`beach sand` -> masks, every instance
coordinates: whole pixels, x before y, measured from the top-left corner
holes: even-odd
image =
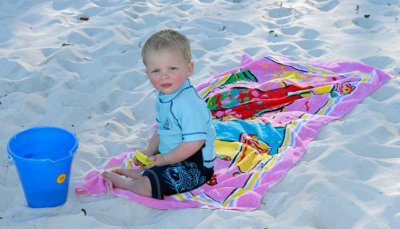
[[[318,0],[245,1],[235,0],[157,1],[104,1],[98,0],[54,1],[0,1],[0,123],[0,228],[375,228],[400,228],[400,79],[400,0],[374,0],[362,1]],[[107,159],[135,146],[143,146],[151,133],[154,119],[153,107],[155,92],[146,78],[140,56],[141,46],[152,33],[165,28],[175,29],[187,35],[191,41],[196,74],[190,79],[194,85],[204,82],[211,76],[238,66],[244,53],[257,58],[267,55],[281,55],[293,60],[324,62],[338,60],[356,60],[379,68],[396,76],[359,104],[345,117],[327,125],[309,147],[304,157],[280,182],[266,193],[258,210],[247,212],[203,209],[157,210],[109,194],[102,197],[76,197],[73,190],[75,186],[89,170],[101,167]],[[42,125],[59,126],[78,134],[80,145],[73,162],[68,200],[64,205],[54,208],[34,209],[27,207],[15,165],[9,163],[7,155],[7,142],[12,135],[29,127]]]

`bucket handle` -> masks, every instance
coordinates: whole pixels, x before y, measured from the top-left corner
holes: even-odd
[[[10,165],[13,165],[14,163],[14,161],[10,154],[8,154],[8,160]]]

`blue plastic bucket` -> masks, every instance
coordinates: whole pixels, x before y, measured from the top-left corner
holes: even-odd
[[[78,141],[75,135],[66,130],[56,127],[35,127],[23,131],[13,136],[8,143],[8,152],[12,159],[15,163],[23,189],[28,206],[33,208],[52,207],[58,206],[64,204],[67,198],[71,167],[73,156],[78,146]]]

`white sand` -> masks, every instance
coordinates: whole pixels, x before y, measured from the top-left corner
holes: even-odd
[[[258,228],[400,228],[400,82],[397,76],[357,106],[344,118],[326,126],[297,166],[290,170],[283,180],[266,194],[259,210],[246,212],[200,209],[190,209],[166,211],[153,209],[110,195],[99,198],[77,198],[73,192],[75,185],[89,169],[100,167],[110,156],[119,154],[133,146],[142,146],[152,131],[154,92],[146,79],[140,57],[140,50],[146,38],[160,29],[171,28],[179,30],[191,39],[196,70],[192,82],[197,85],[209,76],[238,66],[242,54],[247,53],[257,58],[266,55],[283,55],[290,59],[307,61],[356,60],[372,65],[398,76],[400,72],[400,0],[370,0],[366,1],[322,0],[243,1],[237,0],[155,1],[107,1],[99,0],[21,1],[5,0],[0,2],[0,220],[0,228]],[[73,162],[68,202],[58,208],[32,209],[27,207],[15,166],[8,163],[6,145],[12,135],[26,128],[39,125],[54,125],[63,127],[77,133],[81,144]],[[90,17],[88,21],[78,20],[82,16]]]

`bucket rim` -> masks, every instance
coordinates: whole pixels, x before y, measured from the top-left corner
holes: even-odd
[[[66,159],[67,158],[71,157],[75,154],[79,144],[78,141],[78,137],[77,139],[76,134],[66,129],[60,127],[54,126],[35,126],[23,130],[18,132],[11,137],[8,141],[7,146],[8,155],[10,156],[13,161],[14,157],[20,159],[29,161],[33,161],[38,162],[36,161],[44,162],[49,161],[47,162],[55,163]],[[57,129],[67,133],[73,137],[75,141],[75,143],[73,147],[68,151],[69,155],[63,157],[56,160],[48,159],[33,159],[22,157],[18,155],[17,155],[11,150],[10,145],[11,141],[18,136],[18,135],[28,131],[34,130],[37,129]]]

